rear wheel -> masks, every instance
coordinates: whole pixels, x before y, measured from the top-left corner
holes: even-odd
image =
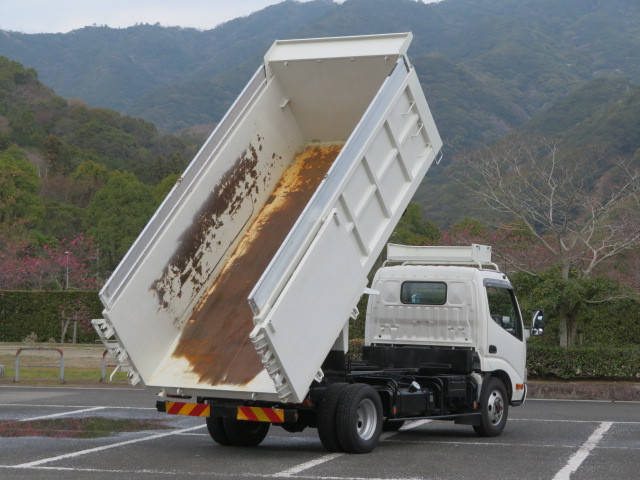
[[[382,412],[382,404],[378,392],[368,385],[362,384],[348,385],[339,400],[336,415],[337,434],[341,447],[348,453],[366,453],[372,451],[377,445],[382,428],[383,419]]]
[[[337,435],[336,424],[336,416],[337,404],[347,385],[346,383],[335,383],[328,386],[319,404],[317,415],[317,424],[318,432],[321,442],[325,449],[331,452],[335,452],[342,451]]]
[[[261,443],[266,436],[271,423],[263,422],[240,421],[233,418],[209,417],[206,421],[208,430],[213,440],[222,445],[241,446],[255,446]]]
[[[207,417],[206,422],[207,428],[210,435],[214,441],[221,445],[230,445],[230,442],[226,434],[221,417]]]
[[[480,402],[481,412],[481,420],[480,425],[473,425],[474,430],[478,435],[488,437],[500,435],[506,425],[509,405],[505,386],[501,380],[495,377],[490,377],[483,386]]]

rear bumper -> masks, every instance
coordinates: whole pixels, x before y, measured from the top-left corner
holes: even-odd
[[[222,417],[233,418],[237,420],[280,424],[287,423],[295,423],[298,419],[298,411],[294,409],[285,409],[265,407],[245,406],[241,405],[233,407],[214,407],[205,403],[196,403],[169,401],[156,401],[156,407],[159,412],[175,415],[180,415],[206,417]]]

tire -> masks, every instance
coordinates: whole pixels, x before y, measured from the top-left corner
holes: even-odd
[[[267,434],[271,423],[265,422],[242,421],[231,418],[225,418],[221,420],[230,445],[237,446],[257,446],[263,441]]]
[[[339,399],[347,387],[347,383],[333,383],[327,388],[319,404],[317,416],[317,423],[318,433],[322,444],[327,451],[334,452],[342,451],[338,438],[336,428],[336,412]]]
[[[220,417],[207,417],[206,422],[207,428],[210,435],[214,441],[221,445],[230,445],[230,442],[228,438],[224,429],[223,423],[223,419]]]
[[[384,420],[382,427],[382,431],[397,431],[404,425],[405,421],[400,421]]]
[[[507,422],[509,405],[506,389],[502,381],[496,377],[490,377],[483,386],[480,400],[481,414],[481,420],[480,425],[474,425],[473,428],[478,435],[485,437],[490,437],[497,436],[501,434]]]
[[[378,392],[368,385],[362,384],[355,384],[347,386],[339,400],[336,415],[338,439],[343,450],[349,453],[368,453],[376,447],[382,430],[383,419],[382,410],[382,403]]]

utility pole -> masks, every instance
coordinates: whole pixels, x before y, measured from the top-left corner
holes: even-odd
[[[69,286],[69,256],[71,252],[69,251],[65,251],[64,253],[66,257],[66,271],[65,286],[65,290],[68,290]]]

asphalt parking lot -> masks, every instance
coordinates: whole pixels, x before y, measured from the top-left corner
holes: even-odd
[[[309,429],[295,435],[273,426],[265,441],[257,448],[220,447],[209,438],[202,419],[158,414],[153,407],[156,397],[141,389],[0,386],[0,422],[35,422],[43,419],[92,417],[162,421],[160,428],[135,432],[117,433],[95,438],[56,438],[41,436],[0,437],[0,478],[5,479],[94,479],[131,478],[135,479],[177,477],[241,478],[368,479],[557,479],[640,479],[640,402],[609,402],[530,400],[525,406],[511,409],[509,422],[502,436],[490,439],[477,437],[469,426],[457,426],[450,422],[413,422],[400,432],[386,433],[377,449],[368,455],[329,454],[322,449],[315,430]]]

